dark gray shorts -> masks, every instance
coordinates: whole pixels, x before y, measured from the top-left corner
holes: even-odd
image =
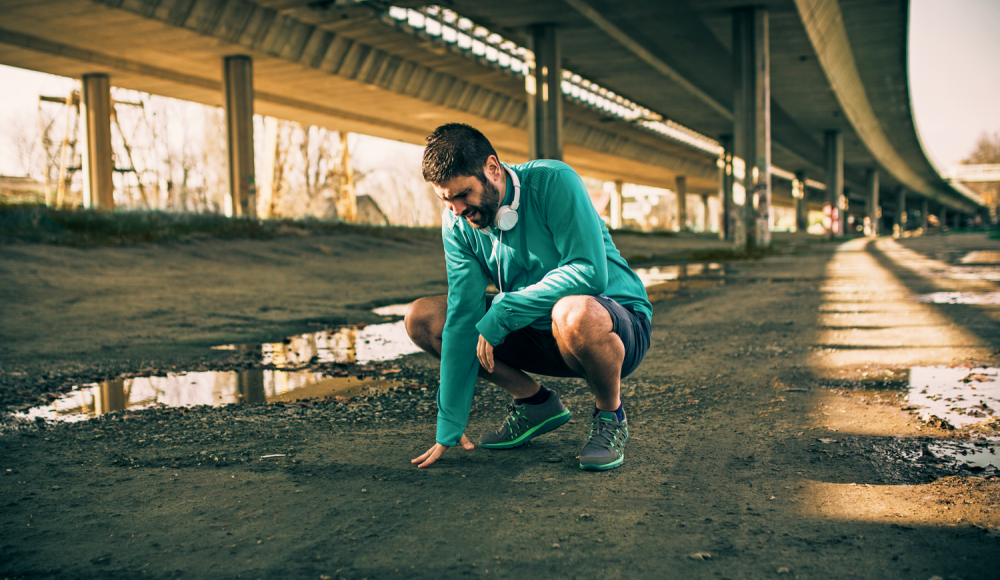
[[[531,373],[559,377],[581,377],[568,366],[559,351],[558,346],[551,329],[539,329],[529,326],[508,334],[502,343],[494,348],[494,357],[515,368]],[[613,325],[613,331],[619,336],[625,348],[625,355],[621,372],[622,379],[632,373],[641,363],[650,345],[651,324],[644,314],[632,310],[603,295],[593,296],[609,312]],[[492,304],[493,296],[486,296],[487,311]]]

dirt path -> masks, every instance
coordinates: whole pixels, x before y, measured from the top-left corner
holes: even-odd
[[[858,396],[853,389],[890,369],[982,361],[998,366],[1000,307],[924,304],[911,296],[937,291],[997,291],[996,282],[949,277],[939,250],[999,249],[982,235],[818,245],[794,255],[728,265],[725,285],[662,293],[655,307],[652,348],[641,368],[623,384],[632,433],[624,467],[608,473],[584,473],[575,466],[591,401],[581,380],[549,380],[576,415],[570,424],[521,448],[505,452],[452,450],[438,466],[417,472],[408,462],[433,441],[433,389],[406,389],[356,404],[270,405],[115,413],[87,422],[23,428],[0,436],[0,575],[12,578],[446,578],[472,576],[583,578],[995,578],[1000,541],[1000,484],[991,471],[976,475],[944,464],[915,462],[923,443],[964,436],[928,426],[901,409],[905,401]],[[292,331],[308,323],[372,319],[364,307],[444,291],[439,242],[376,239],[345,235],[256,242],[210,242],[85,251],[41,246],[6,247],[0,260],[3,349],[3,401],[19,405],[28,394],[76,376],[101,376],[125,369],[169,370],[172,365],[227,364],[224,353],[205,353],[206,345]],[[468,430],[474,439],[501,419],[506,398],[494,388],[481,384]],[[414,355],[402,361],[404,385],[433,384],[437,371],[429,357]],[[632,255],[669,255],[671,240],[643,239]]]

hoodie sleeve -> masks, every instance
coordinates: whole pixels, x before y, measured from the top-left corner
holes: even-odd
[[[457,445],[465,429],[471,407],[477,375],[480,365],[476,353],[479,334],[475,324],[484,317],[485,307],[484,295],[488,284],[488,277],[453,216],[446,214],[443,219],[442,236],[445,253],[448,283],[447,318],[443,329],[440,385],[437,396],[438,412],[436,441],[442,445],[453,446]]]
[[[529,325],[537,319],[549,314],[558,300],[570,295],[597,295],[604,292],[608,283],[607,258],[603,240],[603,224],[594,208],[582,179],[570,168],[554,171],[546,184],[538,190],[540,196],[538,210],[552,235],[560,257],[559,265],[536,283],[519,290],[500,294],[494,299],[492,307],[477,324],[478,332],[496,347],[507,334]]]

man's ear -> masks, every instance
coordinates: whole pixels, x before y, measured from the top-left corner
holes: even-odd
[[[489,176],[494,181],[498,181],[503,171],[498,159],[495,155],[491,155],[487,160],[484,169],[485,174]]]

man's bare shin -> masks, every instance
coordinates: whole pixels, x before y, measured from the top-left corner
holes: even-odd
[[[443,296],[437,296],[420,299],[413,304],[405,316],[405,326],[410,337],[416,345],[432,356],[440,360],[441,356],[443,327],[446,319],[447,299]],[[527,398],[538,392],[541,386],[526,373],[499,360],[495,360],[494,371],[490,373],[480,366],[478,376],[495,384],[516,398]]]

